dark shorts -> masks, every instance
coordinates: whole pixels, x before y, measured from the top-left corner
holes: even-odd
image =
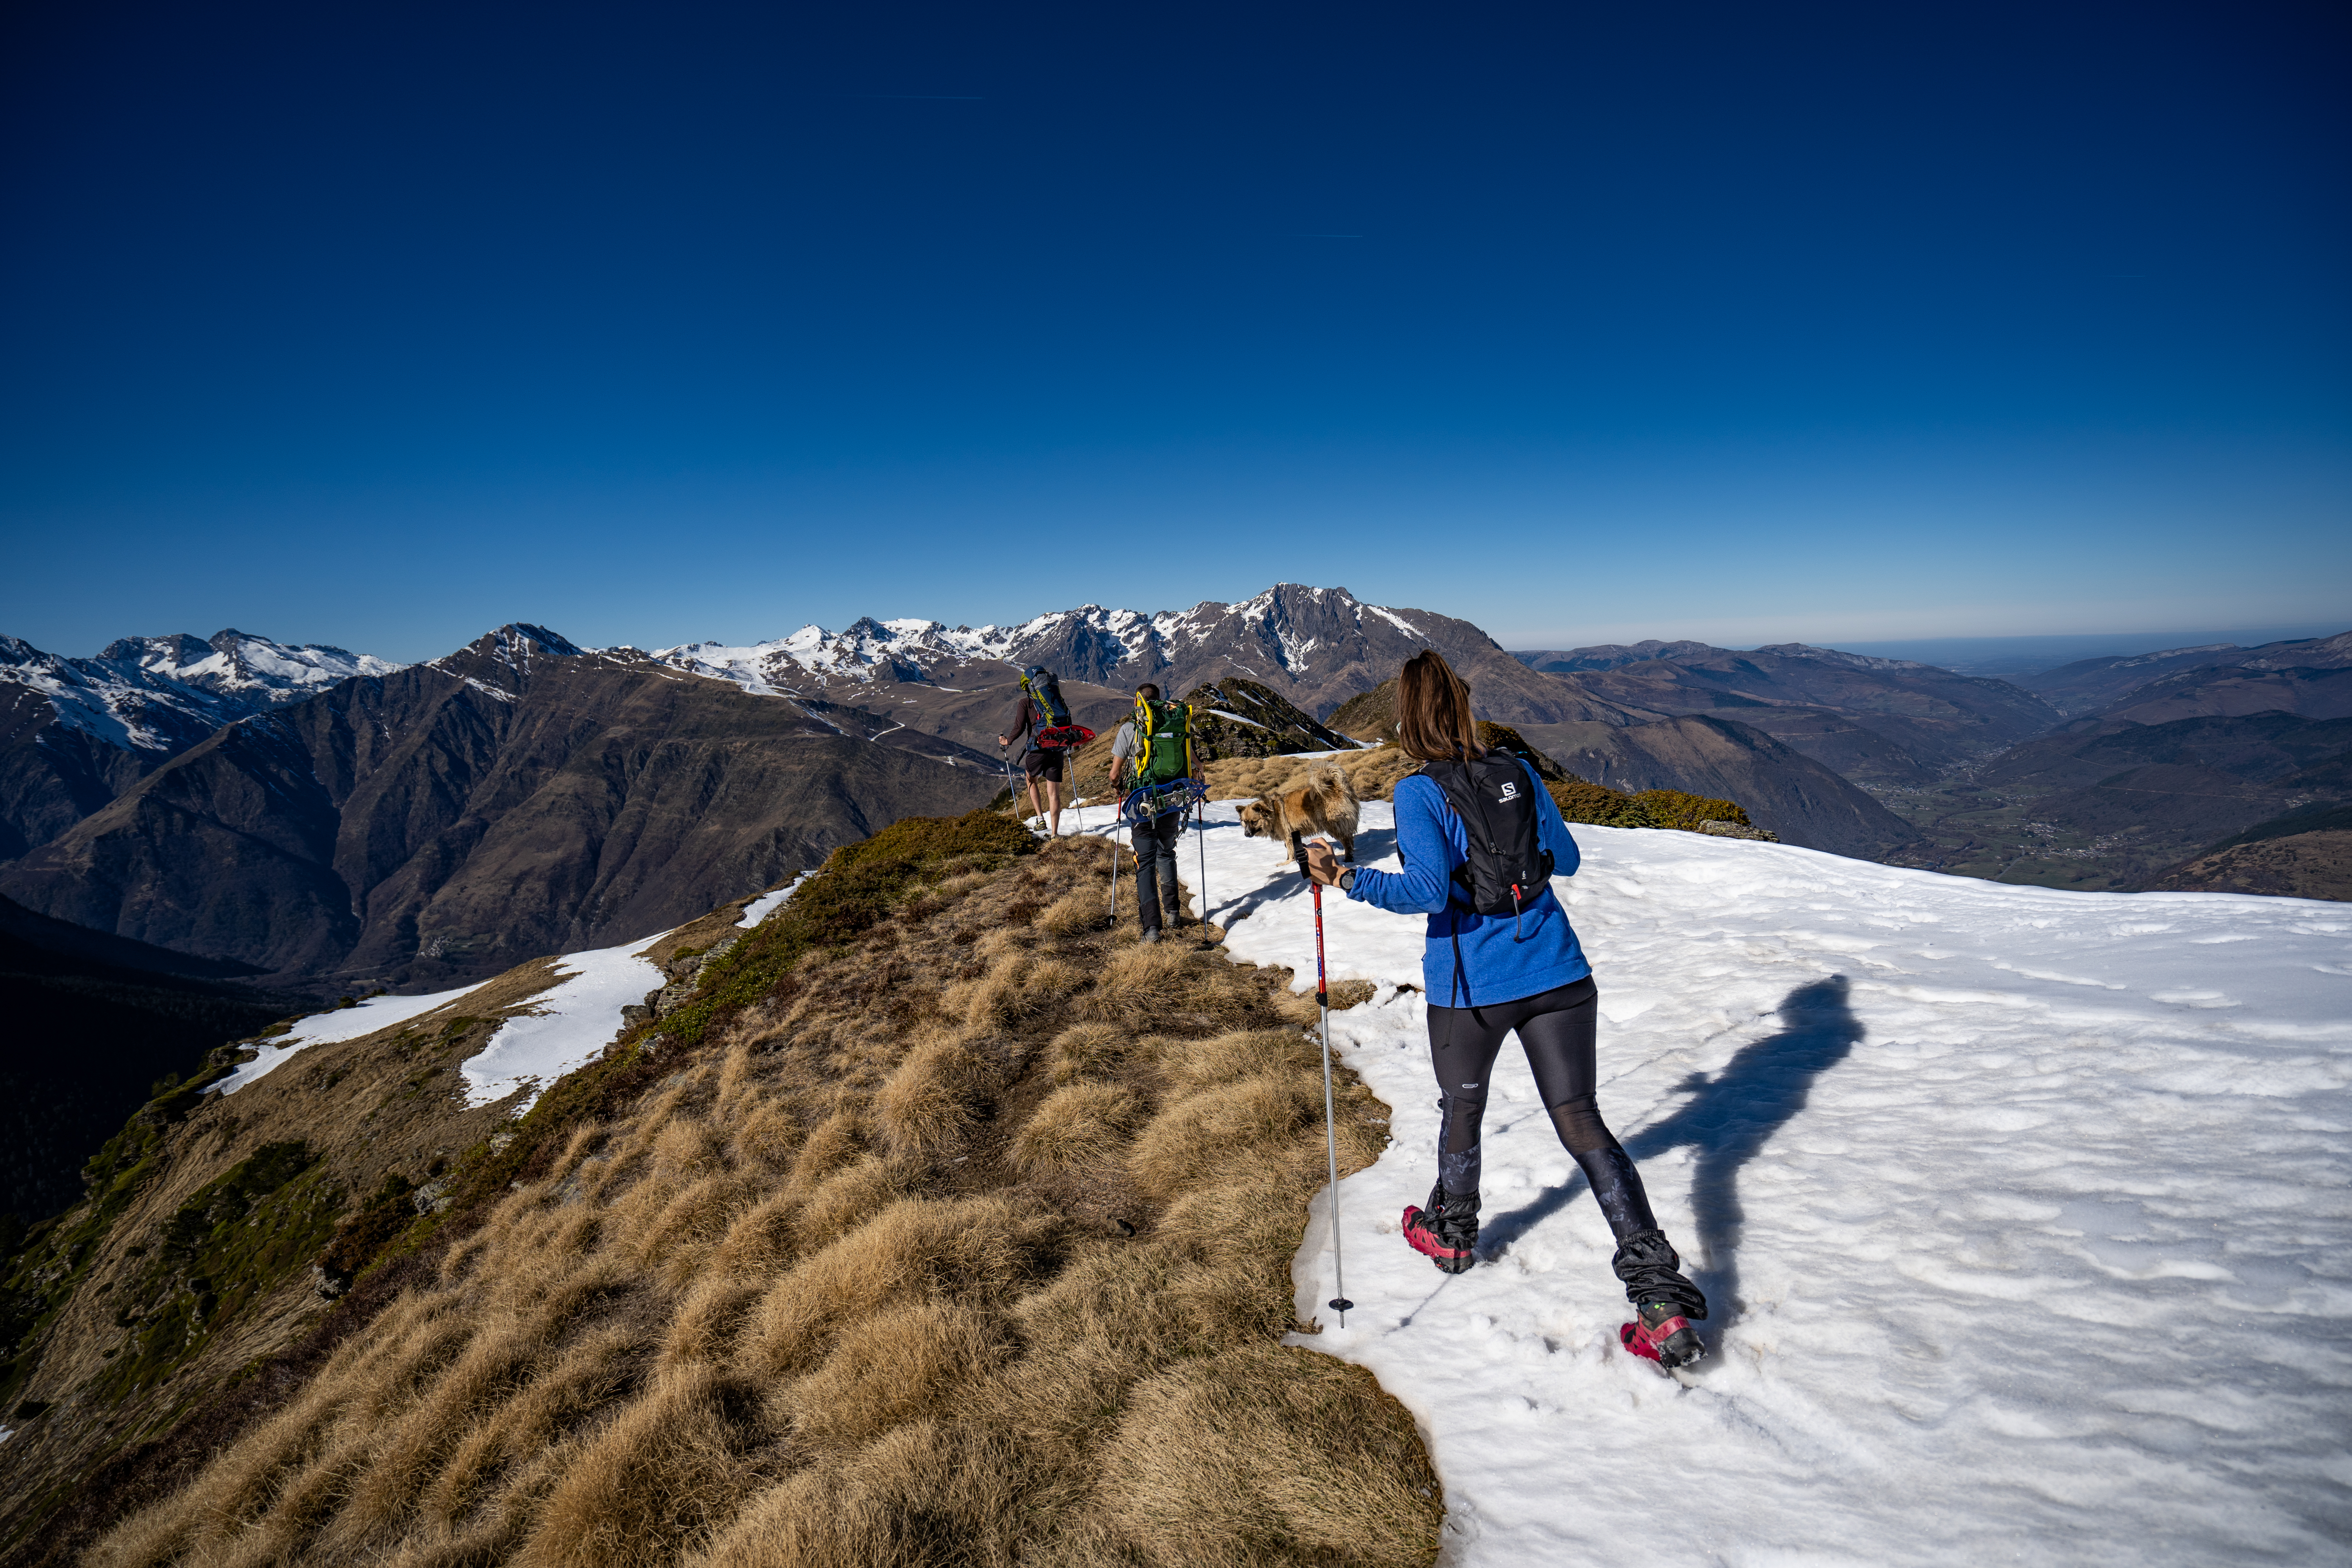
[[[1023,768],[1027,779],[1058,784],[1063,781],[1065,753],[1058,750],[1033,749],[1024,755]]]

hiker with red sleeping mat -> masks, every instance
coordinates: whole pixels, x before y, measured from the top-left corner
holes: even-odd
[[[1354,900],[1393,912],[1428,915],[1424,972],[1433,1064],[1440,1089],[1439,1178],[1425,1206],[1404,1210],[1404,1238],[1447,1273],[1464,1273],[1475,1264],[1483,1114],[1503,1037],[1517,1032],[1556,1131],[1583,1171],[1618,1243],[1612,1266],[1638,1315],[1620,1331],[1625,1349],[1671,1368],[1696,1362],[1706,1352],[1690,1321],[1706,1317],[1706,1303],[1654,1218],[1637,1170],[1598,1111],[1596,1094],[1597,994],[1590,966],[1549,879],[1576,872],[1580,851],[1536,772],[1521,759],[1480,746],[1466,686],[1433,649],[1405,664],[1396,691],[1400,745],[1426,765],[1394,787],[1394,814],[1402,872],[1343,867],[1326,844],[1307,846],[1307,874]]]

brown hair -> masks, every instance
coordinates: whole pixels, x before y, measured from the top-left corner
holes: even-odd
[[[1399,742],[1405,753],[1424,762],[1454,759],[1466,761],[1485,754],[1486,749],[1480,744],[1467,686],[1436,650],[1424,650],[1404,664],[1399,678],[1395,704]]]
[[[1159,700],[1161,696],[1160,689],[1155,683],[1146,682],[1136,687],[1136,696],[1150,700]]]

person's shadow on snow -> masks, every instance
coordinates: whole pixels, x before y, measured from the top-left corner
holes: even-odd
[[[1833,976],[1792,990],[1777,1009],[1783,1028],[1745,1047],[1713,1078],[1694,1072],[1676,1088],[1693,1096],[1669,1116],[1622,1141],[1637,1165],[1673,1148],[1689,1146],[1697,1152],[1692,1201],[1697,1229],[1694,1246],[1684,1253],[1685,1267],[1709,1299],[1711,1326],[1720,1327],[1736,1317],[1740,1307],[1736,1257],[1745,1216],[1737,1188],[1738,1172],[1805,1105],[1815,1078],[1844,1058],[1865,1032],[1848,1005],[1849,981]],[[1580,1173],[1520,1208],[1496,1216],[1483,1228],[1478,1251],[1489,1259],[1573,1200],[1585,1184]]]

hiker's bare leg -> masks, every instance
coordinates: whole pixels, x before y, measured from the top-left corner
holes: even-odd
[[[1029,802],[1032,807],[1032,816],[1043,820],[1045,814],[1039,799],[1039,780],[1033,775],[1027,780],[1027,794]]]
[[[1051,818],[1048,834],[1055,837],[1059,837],[1058,822],[1061,807],[1061,785],[1059,782],[1048,779],[1045,785]]]

